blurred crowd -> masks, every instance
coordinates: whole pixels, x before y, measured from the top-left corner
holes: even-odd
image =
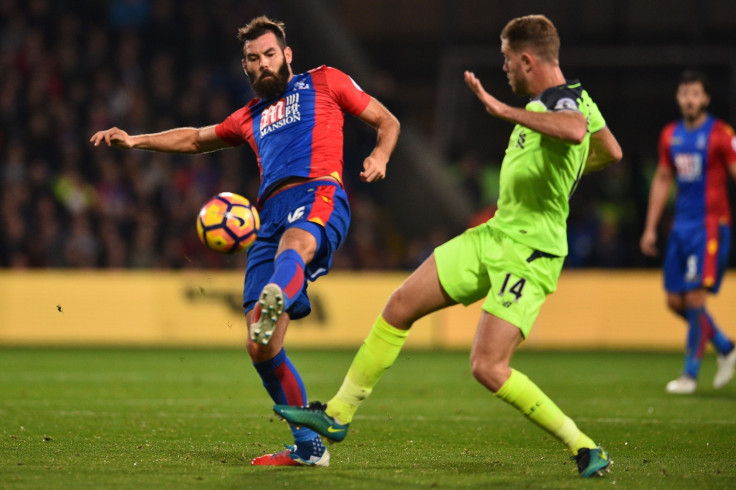
[[[199,207],[218,191],[234,191],[254,200],[257,193],[258,169],[250,147],[193,156],[91,147],[89,139],[93,133],[116,125],[132,134],[160,131],[181,126],[201,126],[219,122],[253,97],[240,65],[240,53],[234,33],[247,20],[262,13],[252,2],[176,0],[113,0],[108,2],[59,0],[0,0],[0,13],[4,25],[0,37],[0,267],[21,268],[69,267],[80,268],[140,268],[243,267],[246,255],[221,256],[208,251],[198,241],[194,224]],[[356,171],[346,169],[345,178],[354,218],[348,240],[335,257],[336,269],[371,269],[414,268],[449,234],[440,226],[419,237],[406,237],[392,224],[391,211],[383,208],[372,187],[358,184]],[[627,202],[626,189],[617,184],[627,179],[620,175],[577,190],[570,220],[570,267],[628,265],[638,237],[625,234],[635,213]],[[492,214],[498,188],[498,163],[483,161],[471,150],[458,154],[448,166],[448,174],[479,210],[469,225],[486,219]],[[348,122],[346,128],[345,160],[355,167],[370,150],[376,134],[363,126]]]

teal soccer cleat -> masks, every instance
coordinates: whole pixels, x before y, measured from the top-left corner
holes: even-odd
[[[339,442],[345,439],[350,424],[339,424],[331,417],[324,412],[328,405],[315,401],[306,406],[275,405],[273,408],[274,412],[286,420],[290,423],[300,427],[306,427],[318,433],[324,437],[334,442]]]
[[[608,453],[599,446],[592,449],[586,448],[580,449],[578,453],[575,457],[578,467],[579,472],[581,477],[586,478],[594,476],[602,476],[609,471],[613,462],[609,457]]]

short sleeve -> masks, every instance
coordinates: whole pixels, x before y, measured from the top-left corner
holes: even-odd
[[[671,123],[666,126],[661,132],[658,147],[658,166],[673,168],[673,164],[670,152],[670,140],[675,128],[675,125]]]
[[[248,111],[248,107],[246,106],[233,113],[222,122],[215,126],[215,131],[218,138],[232,146],[239,146],[246,142],[241,130],[243,118]]]
[[[590,97],[586,97],[586,101],[585,102],[588,106],[588,129],[591,134],[595,133],[601,130],[606,126],[606,122],[602,114],[597,105]]]
[[[358,84],[348,75],[337,69],[329,67],[321,67],[324,69],[326,80],[330,89],[333,93],[338,105],[345,111],[353,115],[358,115],[367,107],[372,97],[364,92]]]
[[[723,122],[720,126],[719,137],[719,146],[724,156],[725,163],[729,166],[736,166],[736,135],[733,128],[727,123]]]

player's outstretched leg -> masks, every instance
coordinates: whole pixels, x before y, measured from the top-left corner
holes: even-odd
[[[346,436],[350,422],[361,404],[369,397],[373,389],[384,373],[395,361],[410,331],[396,328],[389,324],[380,314],[364,342],[356,354],[337,394],[325,404],[317,402],[300,408],[281,403],[274,407],[276,413],[295,425],[309,428],[329,439],[336,442],[342,441]]]
[[[263,289],[253,315],[253,323],[249,326],[250,336],[253,341],[265,345],[270,341],[279,318],[284,311],[285,306],[283,293],[281,289],[277,284],[269,283]]]
[[[298,407],[287,405],[274,405],[274,412],[292,424],[298,426],[308,428],[318,433],[324,437],[334,442],[340,442],[346,437],[350,423],[341,424],[332,417],[326,414],[327,405],[316,401],[306,406]]]

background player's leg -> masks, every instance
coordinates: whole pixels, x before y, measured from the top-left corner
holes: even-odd
[[[683,374],[697,380],[705,348],[711,335],[710,325],[702,322],[702,318],[704,311],[704,307],[686,307],[685,313],[688,323],[688,331],[686,343],[685,363],[684,365]]]
[[[685,320],[688,326],[688,334],[686,338],[686,359],[682,374],[677,378],[667,383],[666,388],[667,392],[675,394],[689,394],[694,392],[697,386],[697,382],[691,375],[687,374],[688,366],[687,354],[689,351],[689,346],[691,339],[691,334],[695,340],[699,334],[699,330],[693,331],[690,327],[689,314],[684,293],[667,292],[667,304],[670,310]],[[669,277],[670,282],[672,276],[679,277],[672,273],[668,274],[668,270],[665,266],[665,282],[667,283]]]
[[[732,379],[736,362],[736,354],[733,341],[724,334],[715,323],[706,308],[707,290],[701,289],[685,294],[685,300],[688,305],[687,312],[689,322],[688,355],[691,349],[699,349],[695,352],[700,354],[700,358],[690,362],[694,365],[696,373],[708,340],[712,343],[718,355],[718,368],[713,383],[716,389],[721,388]],[[699,331],[693,328],[692,323],[698,324]],[[694,337],[699,335],[698,340],[690,339],[691,334]],[[686,372],[688,366],[686,359]]]
[[[698,376],[703,356],[708,342],[713,336],[712,323],[704,321],[705,305],[707,293],[705,289],[701,288],[684,293],[684,311],[686,319],[688,323],[688,333],[686,343],[686,349],[685,362],[683,372],[684,375],[696,380]]]
[[[702,322],[710,325],[710,329],[712,333],[711,342],[719,355],[728,355],[734,348],[734,343],[716,324],[706,308],[704,308],[702,314]]]

